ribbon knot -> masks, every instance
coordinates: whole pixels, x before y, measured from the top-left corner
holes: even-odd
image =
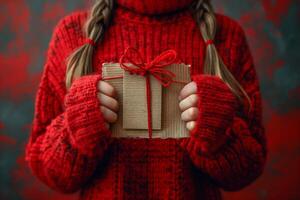
[[[173,83],[176,76],[174,73],[164,68],[176,62],[177,56],[176,51],[172,50],[167,50],[162,53],[149,62],[145,62],[140,53],[138,50],[132,47],[128,47],[120,58],[120,67],[131,74],[134,74],[144,76],[152,75],[154,77],[159,81],[162,86],[167,87]],[[127,62],[132,64],[133,66],[126,64]]]

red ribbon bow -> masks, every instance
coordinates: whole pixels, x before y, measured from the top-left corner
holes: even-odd
[[[151,102],[151,93],[150,74],[154,77],[160,82],[162,86],[167,87],[174,82],[173,78],[177,77],[174,73],[164,68],[174,63],[175,63],[177,55],[175,50],[169,50],[165,51],[158,56],[152,61],[146,63],[138,50],[132,47],[128,47],[120,58],[120,67],[131,74],[134,74],[144,76],[146,79],[146,88],[147,102],[147,106],[148,126],[149,138],[152,138],[152,125]],[[125,64],[125,60],[134,65],[135,66],[130,66]],[[137,56],[137,61],[133,59],[132,55]]]
[[[146,63],[138,50],[132,47],[128,47],[120,58],[120,67],[131,74],[133,74],[145,76],[149,75],[149,74],[156,78],[164,87],[167,87],[173,83],[176,76],[174,73],[164,68],[172,64],[176,61],[176,57],[177,57],[176,51],[172,50],[166,50],[151,61]],[[134,67],[125,64],[125,60],[134,65]],[[137,60],[133,59],[132,54],[136,56]]]

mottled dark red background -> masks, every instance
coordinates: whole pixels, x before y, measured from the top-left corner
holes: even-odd
[[[299,0],[214,0],[214,4],[217,11],[228,15],[239,21],[246,31],[255,61],[260,81],[263,98],[264,110],[264,120],[268,142],[269,154],[265,173],[253,184],[240,192],[232,193],[225,193],[225,199],[300,199],[300,80],[300,60],[299,21],[300,17]],[[76,195],[67,196],[56,193],[50,190],[32,176],[24,161],[24,147],[28,138],[34,107],[34,98],[42,70],[48,43],[54,26],[60,18],[74,10],[87,7],[89,2],[85,0],[49,0],[45,1],[35,0],[0,0],[0,107],[0,199],[41,199],[45,200],[60,199],[76,199]]]

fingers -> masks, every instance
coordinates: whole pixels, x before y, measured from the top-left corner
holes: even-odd
[[[196,124],[196,121],[190,121],[186,123],[186,128],[190,131],[194,129]]]
[[[186,121],[186,128],[190,131],[194,129],[196,125],[196,121],[198,116],[199,111],[197,105],[198,103],[197,86],[195,82],[190,82],[189,84],[185,85],[181,91],[180,92],[179,97],[178,97],[180,101],[179,106],[180,110],[182,111],[181,118],[185,123]]]
[[[117,100],[116,99],[106,95],[102,93],[98,93],[97,95],[101,103],[101,105],[102,105],[113,111],[117,112],[119,108],[119,105]]]
[[[117,112],[119,108],[119,105],[117,100],[115,99],[117,95],[116,96],[116,92],[113,86],[112,86],[108,83],[104,81],[99,81],[97,86],[99,91],[100,91],[97,95],[101,103],[100,109],[106,122],[106,125],[109,129],[109,123],[113,123],[117,121],[118,115],[117,117]]]
[[[198,116],[198,112],[199,112],[197,107],[192,107],[188,109],[183,112],[182,111],[181,118],[182,120],[186,122],[192,121],[196,121],[196,120]]]
[[[192,107],[197,107],[198,99],[198,95],[196,94],[192,94],[182,100],[181,102],[180,100],[179,106],[181,111],[184,111]]]
[[[112,97],[116,97],[116,92],[113,86],[112,86],[108,83],[104,81],[99,81],[98,84],[98,90],[102,93],[108,96]]]
[[[117,114],[111,110],[104,106],[100,106],[101,111],[106,122],[113,123],[117,121]]]
[[[197,90],[197,86],[195,82],[190,82],[189,84],[185,85],[183,89],[181,90],[178,98],[180,99],[178,100],[182,100],[184,99],[192,94],[196,94]]]

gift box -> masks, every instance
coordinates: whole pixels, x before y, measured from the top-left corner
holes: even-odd
[[[159,79],[160,75],[154,75],[149,74],[149,85],[147,86],[146,76],[143,76],[129,72],[122,67],[120,63],[103,63],[102,70],[102,78],[113,86],[116,90],[118,97],[119,106],[118,118],[117,122],[111,125],[112,137],[162,138],[177,138],[188,137],[189,133],[184,123],[181,119],[181,112],[179,108],[179,103],[178,99],[179,93],[186,83],[190,83],[190,66],[182,63],[176,63],[164,66],[164,70],[166,70],[174,75],[172,82],[166,86]],[[135,64],[129,63],[124,64],[131,68],[136,68]],[[151,91],[151,96],[147,101],[147,96]],[[150,118],[151,122],[149,125],[149,119]]]

